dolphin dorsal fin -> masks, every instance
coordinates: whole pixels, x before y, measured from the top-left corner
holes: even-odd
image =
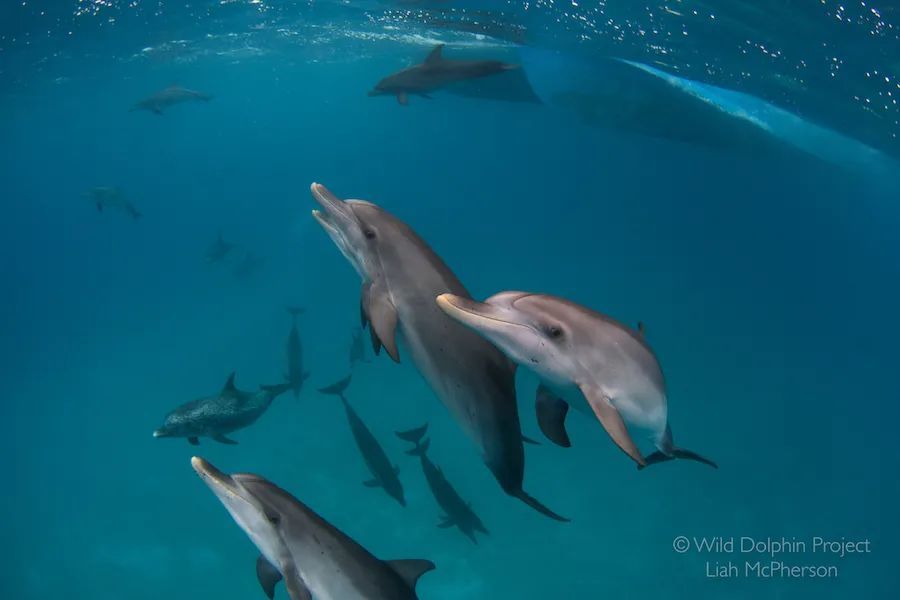
[[[223,393],[232,392],[236,391],[234,380],[235,376],[235,372],[232,372],[229,376],[222,390]]]
[[[437,44],[433,49],[426,58],[424,62],[425,65],[433,65],[438,63],[443,60],[442,51],[444,44]]]
[[[425,573],[435,569],[435,565],[432,561],[424,559],[401,559],[399,560],[390,560],[384,562],[389,566],[405,581],[410,588],[414,590],[418,579]]]

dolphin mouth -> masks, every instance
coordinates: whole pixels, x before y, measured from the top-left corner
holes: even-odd
[[[321,184],[313,182],[310,188],[313,198],[320,206],[322,210],[313,210],[312,215],[333,239],[335,236],[342,237],[342,231],[356,220],[346,203]]]
[[[239,491],[239,486],[231,476],[221,471],[204,459],[197,456],[191,457],[191,465],[195,471],[209,488],[220,498],[224,496],[236,498],[241,498]]]
[[[497,323],[530,329],[529,326],[504,317],[502,309],[486,303],[479,302],[449,293],[444,293],[436,297],[436,303],[450,317],[470,327],[481,330],[487,329],[491,323]]]

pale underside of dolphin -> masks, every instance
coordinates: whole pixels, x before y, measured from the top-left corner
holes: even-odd
[[[570,405],[594,415],[617,445],[641,467],[673,458],[693,459],[716,467],[712,462],[692,452],[675,446],[669,429],[665,381],[658,360],[644,338],[643,328],[631,329],[602,314],[558,297],[524,292],[501,292],[482,302],[449,294],[438,295],[436,302],[446,313],[494,343],[512,359],[534,371],[541,379],[536,402],[539,425],[547,437],[559,445],[570,445],[564,422]],[[628,425],[651,431],[657,451],[645,458],[632,437]]]
[[[433,301],[436,296],[447,291],[468,298],[465,288],[443,261],[409,226],[373,203],[357,200],[341,200],[322,185],[313,183],[311,187],[312,195],[321,208],[312,214],[362,278],[361,308],[363,325],[369,324],[375,354],[383,347],[394,361],[400,361],[399,344],[402,340],[417,369],[480,452],[484,461],[506,493],[517,498],[548,517],[565,520],[522,490],[524,474],[524,452],[515,393],[515,365],[498,350],[478,335],[445,315]]]

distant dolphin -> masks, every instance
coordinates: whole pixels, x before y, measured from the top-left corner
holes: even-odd
[[[304,382],[309,376],[309,372],[304,370],[303,359],[303,350],[297,326],[297,316],[304,313],[305,309],[298,307],[286,307],[292,318],[292,325],[289,334],[286,346],[287,369],[286,378],[287,382],[290,383],[295,398],[298,398]]]
[[[362,328],[358,328],[353,331],[349,355],[349,360],[351,368],[357,363],[362,362],[369,362],[365,357],[364,333]]]
[[[138,102],[130,109],[131,111],[142,110],[147,110],[157,115],[163,115],[163,110],[175,105],[189,101],[202,101],[207,102],[212,99],[212,96],[199,92],[173,85],[158,92]]]
[[[84,195],[96,206],[97,211],[101,212],[105,209],[115,209],[124,212],[136,220],[140,218],[141,214],[136,208],[125,196],[120,188],[114,187],[101,186],[93,188]]]
[[[287,492],[262,477],[250,474],[227,475],[202,458],[192,457],[191,466],[227,509],[234,520],[261,552],[256,565],[257,577],[267,597],[273,600],[277,583],[284,579],[290,600],[384,600],[416,600],[415,586],[420,576],[436,567],[431,561],[420,559],[382,561]]]
[[[452,83],[494,75],[517,68],[517,66],[494,60],[465,61],[443,59],[442,54],[443,44],[438,44],[429,54],[423,63],[400,71],[386,77],[377,83],[374,89],[369,92],[369,96],[384,95],[395,95],[400,105],[408,105],[408,94],[415,94],[429,99],[428,93]]]
[[[249,392],[238,390],[234,383],[234,372],[229,377],[221,391],[216,395],[189,402],[175,409],[167,415],[163,425],[152,433],[155,438],[168,437],[186,437],[192,445],[199,445],[199,437],[208,437],[225,445],[238,443],[224,435],[247,427],[256,421],[269,407],[274,399],[289,389],[291,384],[262,385],[257,392]]]
[[[365,487],[382,487],[387,494],[399,502],[402,506],[406,506],[402,485],[398,476],[399,468],[391,463],[382,447],[363,421],[357,414],[347,400],[344,393],[351,380],[350,375],[336,383],[318,390],[320,393],[339,396],[345,409],[347,419],[355,442],[373,479],[364,482]]]
[[[226,242],[220,232],[215,240],[205,254],[209,262],[219,262],[225,258],[236,247],[234,243]]]
[[[433,463],[426,454],[430,444],[428,439],[422,440],[427,429],[427,425],[415,429],[396,433],[398,437],[415,445],[407,454],[419,457],[424,475],[433,495],[441,508],[446,513],[437,527],[444,528],[455,526],[476,545],[475,531],[490,535],[480,519],[473,511],[470,504],[462,499],[444,475],[442,470]]]
[[[444,314],[433,299],[446,291],[468,298],[465,288],[443,261],[409,226],[373,203],[357,200],[342,201],[320,184],[312,183],[312,195],[322,210],[314,210],[313,215],[362,278],[361,307],[368,323],[376,355],[383,346],[394,362],[399,362],[398,339],[405,342],[416,367],[480,452],[483,460],[506,493],[521,500],[542,514],[558,520],[565,520],[523,490],[524,454],[515,390],[515,365],[491,344]]]
[[[675,446],[667,420],[667,401],[664,378],[656,356],[644,339],[642,327],[635,331],[602,314],[558,297],[522,292],[500,292],[483,303],[452,294],[443,294],[437,297],[437,304],[449,315],[495,343],[512,359],[536,372],[542,381],[537,398],[537,412],[540,427],[548,438],[562,446],[570,445],[564,422],[570,405],[593,413],[617,445],[641,467],[674,458],[691,459],[716,467],[715,463],[692,452]],[[644,459],[626,427],[626,422],[653,432],[657,451]]]
[[[239,279],[247,279],[254,275],[261,270],[266,261],[264,257],[258,256],[246,250],[239,262],[233,267],[232,271],[233,275]]]

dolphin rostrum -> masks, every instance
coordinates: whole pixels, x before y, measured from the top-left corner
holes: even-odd
[[[501,73],[519,67],[494,60],[484,60],[470,61],[444,59],[442,55],[444,44],[438,44],[429,54],[423,63],[405,69],[384,78],[376,84],[373,90],[369,92],[369,96],[384,95],[394,95],[402,106],[408,105],[408,94],[415,94],[429,99],[428,93],[455,82],[479,78]]]
[[[320,393],[339,396],[345,409],[347,419],[355,442],[373,479],[366,481],[362,484],[368,487],[382,487],[387,494],[399,502],[401,506],[406,506],[402,485],[398,477],[399,468],[391,463],[382,447],[366,425],[348,402],[344,393],[351,380],[351,375],[341,380],[318,390]]]
[[[219,394],[189,402],[175,409],[167,415],[162,426],[153,433],[153,437],[186,437],[192,445],[199,445],[199,437],[207,437],[224,444],[237,444],[225,434],[247,427],[256,421],[269,407],[274,399],[289,389],[291,384],[261,385],[257,392],[238,391],[234,383],[234,374],[232,372]]]
[[[403,340],[417,369],[479,450],[483,460],[506,493],[521,500],[542,514],[558,520],[565,520],[523,490],[524,452],[515,392],[515,365],[496,348],[481,337],[447,316],[436,305],[434,298],[445,291],[469,298],[463,285],[435,252],[407,225],[383,209],[369,202],[357,200],[342,201],[321,184],[313,183],[310,191],[322,210],[314,210],[313,215],[362,278],[361,307],[364,324],[368,323],[375,353],[383,347],[395,362],[399,362],[398,340]]]
[[[420,576],[436,567],[433,562],[423,559],[382,561],[286,491],[260,476],[249,474],[227,475],[202,458],[192,457],[191,466],[227,509],[233,519],[260,551],[256,566],[258,579],[267,597],[273,600],[277,583],[283,579],[290,600],[392,600],[416,600],[415,586]]]
[[[550,440],[562,446],[571,445],[565,427],[565,419],[570,405],[595,415],[616,444],[641,467],[675,458],[691,459],[716,467],[715,463],[693,452],[675,446],[668,423],[665,381],[657,357],[644,339],[643,326],[632,329],[602,314],[559,297],[522,292],[501,292],[489,298],[483,303],[450,293],[437,296],[437,304],[450,316],[473,329],[498,346],[513,360],[535,371],[542,381],[537,393],[536,408],[540,428]],[[626,427],[626,423],[652,432],[657,451],[644,458]]]
[[[101,212],[109,208],[119,210],[127,214],[132,218],[136,220],[140,218],[141,214],[131,202],[126,197],[120,188],[110,186],[94,187],[84,195],[96,206],[97,211]]]
[[[305,309],[298,307],[286,307],[287,311],[292,315],[292,326],[288,338],[286,348],[287,365],[286,380],[291,386],[295,398],[298,398],[304,382],[309,376],[309,372],[304,370],[303,361],[303,351],[297,327],[297,316],[304,313]]]
[[[147,110],[157,115],[162,115],[164,110],[174,105],[189,101],[201,101],[208,102],[213,97],[203,93],[173,85],[158,92],[138,102],[130,109],[131,111],[142,110]]]
[[[395,433],[398,437],[414,444],[414,448],[408,450],[407,454],[419,457],[424,475],[434,497],[441,508],[446,513],[438,527],[445,528],[455,526],[476,545],[475,531],[488,535],[488,531],[472,509],[470,504],[462,499],[445,476],[442,470],[433,463],[427,455],[430,442],[427,438],[423,440],[428,424],[412,430]]]

